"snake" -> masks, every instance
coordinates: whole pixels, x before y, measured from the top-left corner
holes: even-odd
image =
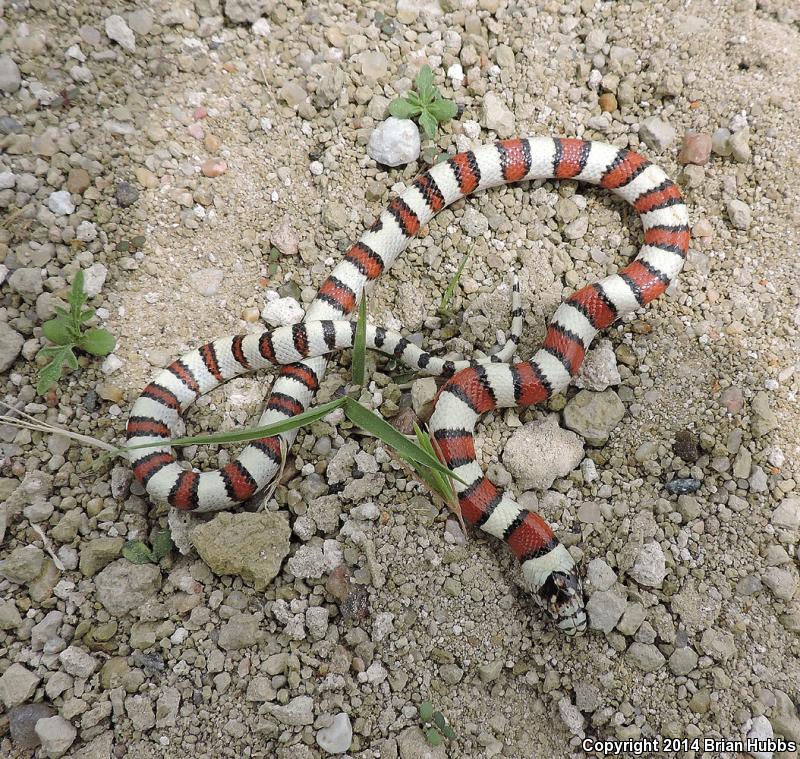
[[[217,338],[173,361],[148,384],[133,405],[127,423],[128,456],[135,476],[153,499],[183,511],[208,512],[232,508],[262,490],[280,470],[283,442],[290,445],[296,430],[249,442],[235,459],[213,472],[182,467],[169,443],[179,426],[180,415],[199,397],[227,380],[277,364],[281,367],[258,424],[270,425],[306,411],[325,373],[327,354],[353,347],[357,323],[351,319],[366,286],[378,278],[438,212],[465,196],[498,186],[534,180],[574,180],[605,188],[630,204],[640,217],[644,238],[636,258],[619,271],[574,292],[561,302],[548,324],[542,346],[529,360],[509,363],[518,345],[522,319],[517,282],[513,287],[511,335],[500,352],[477,360],[455,361],[436,358],[397,332],[368,324],[366,346],[392,356],[416,370],[447,379],[438,392],[428,427],[441,461],[456,475],[453,484],[464,521],[505,542],[520,562],[523,585],[565,636],[579,636],[587,630],[588,621],[579,567],[543,516],[524,508],[485,476],[477,459],[474,434],[477,421],[491,410],[544,404],[556,393],[563,393],[577,373],[595,335],[664,293],[682,268],[690,245],[689,214],[677,184],[640,152],[598,141],[557,137],[504,139],[453,155],[427,169],[391,200],[372,226],[351,247],[323,283],[301,322],[256,333]]]

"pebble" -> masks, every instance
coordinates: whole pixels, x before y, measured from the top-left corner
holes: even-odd
[[[488,92],[484,97],[481,109],[481,122],[484,127],[489,130],[495,131],[499,137],[504,138],[511,137],[515,132],[515,118],[513,113],[502,99],[492,92]]]
[[[666,483],[665,488],[669,493],[678,495],[692,493],[700,489],[702,483],[700,480],[693,478],[676,478]]]
[[[626,658],[636,667],[645,672],[655,672],[665,664],[666,660],[662,653],[655,645],[635,642],[630,647],[626,653]]]
[[[749,129],[745,128],[734,133],[728,140],[728,146],[733,156],[738,161],[743,162],[747,162],[752,158],[752,153],[749,144]]]
[[[367,146],[367,154],[379,164],[393,167],[404,165],[416,160],[419,156],[421,147],[419,130],[412,120],[390,117],[374,129],[369,139]]]
[[[604,560],[598,558],[590,561],[587,567],[587,581],[589,585],[596,590],[601,591],[607,591],[613,586],[617,579],[617,575],[614,571]]]
[[[221,513],[212,520],[197,527],[191,534],[192,544],[213,572],[218,575],[238,575],[258,591],[263,591],[279,572],[283,560],[289,552],[290,529],[285,513],[264,512],[254,513],[241,512],[235,514]]]
[[[201,171],[203,175],[210,178],[214,178],[220,176],[226,172],[228,167],[224,160],[217,158],[209,158],[201,165]]]
[[[6,54],[0,56],[0,91],[7,93],[13,93],[20,89],[21,83],[21,77],[19,69],[13,58]]]
[[[120,558],[101,571],[95,578],[95,597],[112,616],[122,616],[134,609],[141,606],[160,589],[162,580],[160,567],[150,564],[137,565]]]
[[[7,709],[21,705],[32,697],[40,680],[38,676],[19,663],[12,663],[0,677],[0,699]]]
[[[779,426],[779,422],[777,416],[774,411],[770,408],[769,395],[763,391],[759,391],[754,397],[751,403],[751,418],[750,427],[753,434],[756,438],[764,437]]]
[[[21,295],[27,300],[35,300],[37,296],[41,294],[43,290],[43,286],[41,270],[37,268],[27,267],[22,267],[14,271],[7,280],[10,287]]]
[[[617,358],[611,342],[605,339],[598,342],[597,346],[588,352],[578,374],[574,382],[577,387],[595,391],[603,391],[610,387],[621,384],[621,378],[617,363]]]
[[[618,105],[616,96],[612,93],[604,93],[599,97],[598,101],[601,111],[610,113],[617,109]]]
[[[639,585],[656,588],[660,588],[667,573],[664,553],[659,542],[653,541],[642,546],[637,553],[635,563],[629,574]]]
[[[625,409],[618,395],[611,388],[601,392],[594,392],[587,390],[582,390],[568,401],[563,413],[566,426],[584,438],[589,445],[596,446],[601,446],[606,443],[611,433],[622,419],[625,413]]]
[[[24,584],[30,582],[39,575],[43,567],[45,556],[42,550],[32,545],[19,546],[6,555],[5,559],[0,562],[0,575],[17,584]]]
[[[350,718],[346,713],[342,712],[333,717],[330,725],[318,731],[316,735],[316,741],[320,748],[329,754],[341,754],[346,752],[351,748],[353,733]]]
[[[108,37],[125,49],[130,52],[135,52],[136,48],[135,34],[130,28],[124,18],[115,14],[108,17],[105,21],[105,30]]]
[[[297,254],[299,249],[299,239],[289,219],[285,218],[281,223],[271,234],[271,241],[281,254],[287,256],[293,256]]]
[[[576,434],[560,427],[557,414],[552,414],[539,421],[526,424],[516,429],[507,442],[502,454],[502,462],[517,481],[520,488],[545,490],[551,487],[556,478],[567,476],[573,469],[579,465],[584,455],[583,441]],[[537,451],[537,456],[531,456],[531,451]]]
[[[731,134],[729,130],[725,128],[719,128],[711,135],[712,147],[712,152],[717,155],[724,157],[730,156],[732,151],[729,141]]]
[[[728,387],[720,394],[720,401],[725,408],[731,413],[735,414],[740,412],[744,405],[744,396],[741,390],[737,387]]]
[[[65,754],[75,740],[77,733],[76,729],[69,721],[58,715],[41,719],[35,724],[35,731],[41,743],[42,753],[50,759],[57,759]]]
[[[23,336],[11,327],[4,321],[0,321],[0,373],[4,372],[10,368],[20,353],[25,342]]]
[[[135,186],[128,182],[124,181],[119,181],[116,187],[115,196],[118,205],[122,208],[127,208],[137,201],[139,196],[139,191]]]
[[[712,148],[712,141],[710,136],[702,133],[688,133],[683,138],[682,146],[678,156],[679,163],[686,164],[692,164],[700,166],[704,165],[709,161]]]
[[[50,194],[48,198],[48,207],[55,215],[64,216],[72,214],[75,210],[75,206],[68,191],[55,191]]]
[[[611,632],[617,624],[625,610],[627,605],[625,598],[612,588],[607,591],[598,591],[592,594],[586,605],[590,627],[595,630],[599,630],[607,634]]]
[[[657,117],[653,116],[646,119],[640,124],[639,135],[648,147],[658,152],[662,152],[672,144],[676,136],[676,131],[668,122]]]
[[[744,202],[737,199],[729,199],[726,204],[728,217],[733,227],[740,230],[746,230],[750,228],[752,219],[752,213],[750,207]]]
[[[238,613],[219,629],[219,646],[228,651],[241,649],[256,645],[263,637],[260,627],[259,619],[255,615]]]
[[[756,741],[762,745],[766,745],[775,738],[772,725],[767,717],[763,715],[759,715],[754,717],[749,723],[749,729],[746,725],[744,730],[749,740]],[[748,753],[755,759],[772,759],[774,751],[768,750],[761,751],[755,750]]]
[[[35,731],[35,726],[38,720],[54,716],[54,709],[48,705],[41,703],[21,704],[9,710],[8,715],[11,738],[15,748],[19,750],[32,749],[40,745],[40,740]]]
[[[270,715],[284,725],[291,726],[299,726],[312,724],[314,719],[313,712],[313,699],[309,696],[297,696],[284,705],[265,703],[262,708],[264,712]]]
[[[788,497],[783,499],[773,513],[771,519],[772,526],[782,529],[796,530],[800,529],[800,498],[796,497]]]
[[[700,457],[699,441],[696,435],[690,430],[686,429],[677,432],[673,449],[676,455],[688,463],[695,463]]]
[[[59,659],[64,669],[67,673],[79,678],[85,679],[91,676],[98,666],[98,660],[88,654],[76,646],[71,646],[63,650],[59,655]]]

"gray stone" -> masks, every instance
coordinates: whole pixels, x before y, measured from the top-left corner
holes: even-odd
[[[40,740],[35,731],[35,726],[38,720],[53,716],[56,712],[51,706],[41,703],[21,704],[9,710],[8,714],[11,737],[14,747],[19,750],[30,749],[40,745]]]
[[[289,701],[286,705],[281,705],[265,703],[262,708],[265,713],[269,714],[281,723],[288,726],[299,726],[312,724],[314,719],[313,700],[310,696],[298,696]]]
[[[715,659],[723,661],[730,659],[735,655],[737,650],[734,638],[731,633],[711,628],[703,632],[700,644],[701,650],[707,655]]]
[[[589,351],[574,382],[577,387],[595,391],[603,391],[612,386],[619,385],[621,380],[617,364],[617,360],[612,343],[608,340],[601,340],[596,347]]]
[[[9,55],[5,54],[0,57],[0,91],[8,93],[16,92],[21,87],[21,77],[19,69],[15,61]]]
[[[123,538],[102,537],[83,543],[80,552],[80,571],[88,578],[93,576],[112,561],[120,556],[124,542]]]
[[[48,207],[52,212],[58,216],[67,216],[75,212],[75,206],[71,199],[71,195],[67,190],[55,191],[50,194],[47,201]]]
[[[177,688],[171,687],[166,687],[161,692],[157,700],[156,707],[156,725],[160,727],[172,727],[176,725],[178,713],[181,701],[181,693]]]
[[[733,227],[740,230],[746,230],[750,227],[752,219],[752,213],[750,207],[744,202],[737,199],[730,199],[727,203],[727,210],[728,216]]]
[[[152,564],[134,564],[124,559],[119,559],[101,571],[95,578],[96,597],[109,613],[115,616],[121,616],[142,605],[160,590],[162,579],[159,567]]]
[[[502,672],[504,665],[504,661],[501,659],[496,659],[479,666],[478,671],[479,677],[482,683],[487,684],[497,679]]]
[[[342,712],[334,716],[330,725],[318,731],[316,735],[316,741],[320,748],[329,754],[341,754],[346,752],[351,747],[353,734],[350,718],[346,713]]]
[[[8,285],[25,299],[32,302],[43,292],[43,282],[40,268],[23,267],[15,270],[8,279]]]
[[[4,372],[10,368],[20,353],[24,342],[24,337],[6,323],[3,320],[0,324],[0,373]]]
[[[539,421],[526,424],[516,429],[507,442],[502,455],[503,463],[516,480],[521,489],[547,489],[551,487],[556,478],[566,476],[581,463],[584,453],[583,443],[577,435],[560,427],[557,414],[552,414]]]
[[[755,395],[751,404],[751,420],[750,424],[752,433],[756,437],[762,437],[778,427],[779,423],[777,416],[774,411],[770,408],[769,396],[765,391],[760,391]]]
[[[6,559],[0,562],[0,575],[17,584],[24,584],[32,581],[39,575],[43,568],[45,555],[43,551],[37,547],[32,545],[19,546],[9,553]]]
[[[439,671],[444,682],[450,685],[455,685],[462,680],[464,672],[457,664],[448,663],[440,666]]]
[[[65,671],[74,676],[83,679],[89,678],[97,668],[99,664],[98,660],[76,646],[70,646],[59,654],[59,658]]]
[[[244,513],[222,513],[209,522],[199,526],[192,532],[191,540],[201,557],[216,575],[238,575],[258,591],[263,591],[279,572],[283,561],[289,551],[290,528],[286,514],[282,512],[266,512]]]
[[[0,678],[0,699],[8,709],[20,705],[32,697],[40,680],[38,676],[20,664],[13,662]]]
[[[790,570],[786,570],[773,566],[766,569],[762,575],[762,581],[772,592],[775,597],[784,601],[790,601],[793,597],[798,585],[798,579],[795,573]]]
[[[625,409],[617,394],[609,389],[599,393],[586,390],[582,390],[569,401],[564,410],[564,421],[567,427],[582,436],[590,446],[602,446],[607,442],[611,433],[624,416]]]
[[[13,599],[7,601],[0,601],[0,630],[13,630],[20,626],[22,622],[22,618]]]
[[[36,651],[42,650],[48,641],[57,637],[61,625],[64,617],[63,611],[53,610],[46,614],[42,621],[32,627],[31,634],[31,647]]]
[[[662,667],[666,661],[664,656],[655,645],[634,642],[630,647],[626,653],[626,659],[630,661],[636,667],[645,672],[654,672]]]
[[[117,202],[120,207],[125,208],[130,206],[138,200],[139,196],[139,190],[132,184],[126,181],[120,181],[117,185],[115,193],[115,197]]]
[[[484,97],[481,112],[481,122],[486,129],[495,131],[499,137],[504,138],[512,136],[515,131],[515,118],[513,113],[502,99],[492,92],[488,92]]]
[[[73,743],[77,735],[77,730],[71,723],[58,715],[38,720],[35,726],[35,731],[40,740],[42,753],[50,759],[57,759],[65,754]]]
[[[624,635],[633,636],[642,624],[645,618],[645,614],[643,606],[640,603],[637,602],[628,604],[628,605],[616,628]]]
[[[653,116],[646,119],[640,124],[639,135],[640,137],[648,147],[658,152],[662,152],[673,143],[676,136],[676,130],[667,122],[657,117]]]
[[[118,15],[114,14],[105,19],[105,30],[107,35],[112,41],[116,42],[122,47],[130,52],[134,52],[136,48],[135,35],[128,25],[124,18]]]
[[[602,559],[597,558],[590,561],[587,568],[587,581],[590,586],[598,591],[607,591],[613,586],[617,579],[615,571]]]
[[[637,553],[635,562],[628,574],[640,585],[656,588],[660,588],[667,573],[665,557],[659,542],[653,541],[642,546]]]
[[[596,591],[590,598],[586,605],[586,609],[589,616],[590,628],[607,633],[612,631],[620,619],[627,606],[625,598],[616,590]]]
[[[670,671],[677,676],[681,676],[689,674],[697,665],[698,659],[697,653],[691,648],[687,646],[680,648],[676,648],[670,656],[668,663]]]
[[[274,4],[273,0],[225,0],[224,7],[224,14],[232,23],[254,23],[260,18],[268,15]]]
[[[772,525],[780,529],[796,530],[800,529],[800,498],[796,497],[788,497],[783,499],[773,513],[771,519]]]
[[[143,731],[149,730],[155,726],[156,718],[150,701],[146,696],[138,695],[134,695],[126,698],[124,704],[126,713],[131,721],[134,730]]]
[[[246,694],[246,700],[251,701],[260,702],[273,701],[277,695],[277,691],[273,687],[271,677],[257,676],[252,678],[248,684]]]
[[[421,145],[419,131],[414,122],[408,119],[401,119],[390,117],[375,128],[370,137],[367,147],[367,153],[374,160],[380,164],[393,167],[407,164],[416,160],[419,156]]]
[[[234,616],[219,629],[219,646],[226,650],[236,650],[254,645],[260,641],[262,637],[259,621],[254,615],[239,613]]]

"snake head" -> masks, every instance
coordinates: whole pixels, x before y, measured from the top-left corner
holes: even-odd
[[[552,618],[560,630],[566,635],[571,637],[583,635],[587,627],[587,619],[584,602],[582,584],[575,568],[568,572],[558,571],[552,571],[538,591],[538,601]]]

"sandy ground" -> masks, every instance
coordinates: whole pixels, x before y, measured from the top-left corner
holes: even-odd
[[[12,730],[12,709],[33,701],[50,706],[69,756],[321,757],[331,716],[348,714],[354,737],[343,751],[354,757],[580,757],[582,739],[741,739],[750,731],[800,741],[797,453],[798,311],[796,207],[800,46],[797,10],[793,2],[474,2],[264,3],[267,22],[232,23],[243,3],[90,4],[38,2],[4,4],[0,50],[19,65],[23,88],[4,94],[0,108],[21,127],[4,126],[0,170],[16,177],[5,193],[0,265],[42,270],[38,292],[2,283],[0,318],[28,342],[1,380],[4,401],[23,401],[34,415],[112,441],[121,440],[127,408],[159,366],[211,338],[260,327],[252,321],[273,290],[306,304],[348,245],[426,164],[387,169],[369,158],[365,144],[390,100],[407,90],[421,62],[431,63],[441,91],[465,111],[440,131],[434,151],[442,154],[493,140],[486,95],[494,93],[513,115],[513,134],[580,136],[643,150],[680,183],[690,208],[695,238],[685,271],[668,297],[608,333],[623,375],[615,388],[626,413],[605,444],[585,448],[600,477],[592,481],[586,465],[525,497],[555,524],[585,568],[594,629],[578,641],[560,638],[516,583],[516,567],[503,547],[476,534],[459,546],[428,498],[369,440],[325,424],[298,435],[293,469],[266,508],[295,522],[311,513],[290,539],[292,556],[337,540],[345,562],[369,594],[369,617],[347,621],[322,579],[283,567],[266,589],[210,572],[197,555],[168,557],[146,603],[115,613],[98,596],[122,544],[96,541],[143,537],[166,523],[166,511],[128,489],[123,470],[90,475],[91,453],[2,426],[2,499],[8,498],[2,556],[43,541],[32,524],[45,531],[66,568],[1,582],[0,671],[8,674],[0,753],[29,757]],[[519,356],[530,356],[555,305],[578,286],[600,278],[634,254],[642,233],[635,215],[605,193],[572,183],[499,189],[446,209],[373,288],[369,313],[375,322],[423,333],[424,345],[446,350],[488,348],[507,323],[507,296],[497,289],[515,269],[522,279],[527,328]],[[108,269],[97,305],[103,324],[118,337],[119,368],[87,360],[42,404],[31,388],[49,293],[59,294],[78,268],[98,264]],[[190,429],[234,428],[256,417],[269,378],[238,380],[190,414]],[[542,409],[491,416],[479,429],[483,461],[491,475],[517,491],[502,451],[521,425],[545,417]],[[714,155],[701,167],[679,162],[682,137],[748,129],[745,155]],[[426,698],[445,714],[458,736],[443,748],[426,750],[415,706]],[[454,301],[457,331],[428,320],[465,252],[473,253]],[[68,214],[54,214],[48,200],[82,166],[92,178]],[[358,494],[326,496],[334,454],[350,476],[353,466],[369,474]],[[137,30],[133,52],[105,37],[107,18],[118,12]],[[667,563],[655,586],[642,581],[635,563],[652,543]],[[642,124],[655,116],[675,131],[661,149],[640,139]],[[700,442],[699,458],[686,462],[673,451],[677,434],[687,430]],[[573,236],[558,203],[572,197],[589,228]],[[664,490],[665,481],[700,478],[701,488],[682,500]],[[321,397],[347,382],[349,370],[333,361]],[[298,240],[296,254],[271,253],[282,225]],[[51,478],[33,495],[23,495],[18,482],[42,470]],[[238,634],[251,614],[257,637],[220,644],[222,629]],[[60,650],[80,648],[95,659],[87,674]],[[676,757],[738,756],[685,744]],[[348,512],[369,501],[381,510],[375,523]],[[200,168],[212,158],[225,161],[224,174],[206,178]],[[618,106],[602,118],[598,97],[614,93]],[[367,453],[354,461],[340,447],[350,438]],[[732,199],[746,204],[747,223],[733,220]],[[79,224],[94,223],[97,237],[80,243]],[[138,197],[121,203],[119,182],[130,182]],[[29,693],[14,661],[38,678]],[[327,609],[324,626],[312,623],[315,608]],[[30,630],[56,610],[41,635]],[[466,79],[444,75],[456,63]]]

